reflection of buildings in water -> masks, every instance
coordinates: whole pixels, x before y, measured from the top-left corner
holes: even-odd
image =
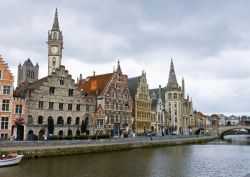
[[[248,134],[249,135],[243,134],[245,135],[240,134],[242,135],[226,135],[224,138],[224,140],[231,143],[231,144],[246,145],[250,145],[250,135]]]

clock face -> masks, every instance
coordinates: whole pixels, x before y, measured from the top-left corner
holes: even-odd
[[[55,47],[51,47],[51,52],[54,54],[58,52],[58,48],[54,46]]]

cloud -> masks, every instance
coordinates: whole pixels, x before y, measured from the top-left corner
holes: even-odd
[[[9,65],[16,77],[17,65],[30,57],[33,63],[39,62],[41,78],[47,75],[47,34],[52,26],[55,8],[58,8],[60,27],[63,33],[64,39],[63,63],[75,79],[81,73],[85,76],[92,75],[94,70],[98,74],[111,72],[119,59],[124,73],[131,77],[140,75],[143,68],[147,73],[149,88],[155,88],[160,84],[166,86],[168,78],[170,59],[174,59],[175,68],[179,83],[183,76],[186,81],[187,90],[193,99],[196,108],[205,112],[213,112],[214,108],[221,112],[248,112],[250,95],[247,88],[250,74],[249,68],[250,48],[250,24],[248,23],[250,2],[246,1],[236,2],[232,0],[226,1],[219,1],[215,0],[207,1],[182,0],[178,1],[162,0],[155,2],[149,0],[141,1],[130,0],[126,1],[109,0],[105,1],[95,0],[83,1],[77,0],[73,3],[67,0],[43,1],[36,1],[26,0],[22,1],[14,0],[10,1],[0,0],[0,9],[1,13],[0,22],[1,26],[0,33],[0,53]]]

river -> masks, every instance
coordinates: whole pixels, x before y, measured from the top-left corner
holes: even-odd
[[[228,139],[223,141],[213,141],[203,145],[185,145],[154,148],[133,149],[131,150],[111,152],[87,154],[80,155],[66,156],[51,157],[32,159],[24,159],[20,165],[16,166],[0,168],[0,176],[3,177],[243,177],[250,173],[250,136],[242,135],[225,137]]]

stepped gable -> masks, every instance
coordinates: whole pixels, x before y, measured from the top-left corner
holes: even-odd
[[[39,89],[40,86],[44,84],[44,82],[47,82],[49,77],[53,77],[53,75],[62,70],[63,71],[67,74],[67,77],[72,77],[68,72],[68,70],[65,70],[65,66],[63,65],[62,64],[59,68],[55,68],[57,69],[52,73],[52,75],[47,76],[31,83],[27,81],[23,82],[20,86],[18,86],[14,92],[15,97],[16,96],[20,96],[24,90],[28,90],[32,92],[34,90]],[[72,79],[72,82],[74,82],[74,79]]]
[[[11,74],[4,75],[3,77],[5,78],[3,79],[10,80],[13,82],[14,82],[14,76],[10,69],[9,70],[8,63],[7,64],[1,56],[0,54],[0,67],[3,68],[9,72]]]

